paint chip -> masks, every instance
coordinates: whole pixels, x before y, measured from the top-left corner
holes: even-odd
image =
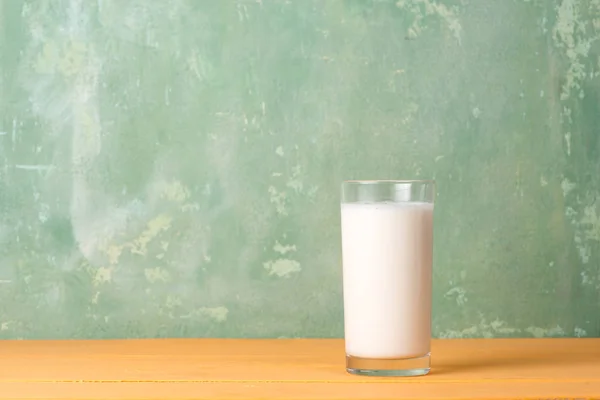
[[[277,240],[273,248],[274,251],[279,253],[283,255],[291,251],[295,251],[297,250],[295,245],[282,245]]]
[[[281,258],[281,259],[274,260],[268,261],[263,264],[264,268],[269,271],[269,275],[275,275],[279,277],[289,277],[293,274],[301,271],[300,263],[294,260]]]
[[[199,314],[210,318],[217,322],[222,322],[226,321],[228,314],[229,310],[223,306],[213,307],[211,308],[207,307],[203,307],[197,310]]]

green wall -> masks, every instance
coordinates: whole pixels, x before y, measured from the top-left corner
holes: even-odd
[[[600,336],[600,0],[591,0],[70,0],[0,1],[0,338],[79,338],[185,336],[309,337],[342,335],[339,181],[352,178],[435,178],[438,183],[435,230],[434,332],[440,337],[551,336]]]

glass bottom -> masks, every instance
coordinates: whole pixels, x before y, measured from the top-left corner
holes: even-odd
[[[425,355],[420,357],[404,359],[375,359],[355,357],[350,355],[346,355],[346,371],[352,374],[370,376],[400,376],[404,377],[425,375],[429,373],[430,369],[430,352]]]

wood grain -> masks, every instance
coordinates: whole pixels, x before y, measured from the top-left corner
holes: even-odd
[[[257,340],[241,339],[165,339],[159,340],[70,341],[0,341],[0,399],[184,399],[225,398],[252,399],[257,398],[322,399],[495,398],[600,398],[600,339],[500,339],[434,340],[432,346],[432,372],[429,376],[412,378],[374,378],[353,376],[345,372],[343,341],[334,339]]]

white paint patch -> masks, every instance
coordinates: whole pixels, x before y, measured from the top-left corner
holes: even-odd
[[[584,330],[576,326],[574,329],[574,336],[578,337],[578,338],[582,337],[586,337],[587,336],[587,332]]]
[[[582,279],[581,281],[582,285],[592,285],[594,284],[594,280],[590,277],[586,271],[582,271],[580,274]]]
[[[147,281],[151,283],[161,282],[165,282],[170,281],[171,277],[170,273],[166,270],[159,267],[154,268],[146,268],[144,271],[145,276]]]
[[[189,70],[198,80],[202,84],[206,83],[212,76],[214,68],[210,63],[208,63],[205,57],[194,52],[187,60],[187,66]]]
[[[16,123],[17,123],[16,119],[13,119],[12,124],[12,136],[11,134],[12,149],[14,152],[16,145]]]
[[[13,321],[5,321],[7,322],[2,322],[0,325],[0,331],[6,331],[8,330],[10,325],[14,323]]]
[[[217,322],[223,322],[227,320],[229,310],[223,306],[217,307],[203,307],[198,310],[198,314],[205,316]]]
[[[112,280],[112,268],[108,267],[101,267],[97,269],[97,270],[93,281],[94,285],[99,285],[106,282],[111,282]]]
[[[165,306],[170,309],[177,308],[175,307],[180,307],[184,304],[179,296],[174,296],[168,295],[166,301]],[[187,316],[182,316],[183,319]]]
[[[569,132],[567,132],[564,136],[566,148],[567,154],[569,157],[571,154],[571,133]]]
[[[462,306],[463,305],[469,300],[466,296],[466,292],[463,288],[459,287],[454,287],[449,290],[445,295],[445,297],[450,298],[454,298],[457,304]]]
[[[278,146],[275,151],[275,153],[281,157],[283,157],[285,153],[284,154],[284,150],[282,146]]]
[[[174,202],[181,203],[190,197],[190,190],[179,181],[176,180],[171,182],[163,182],[159,184],[160,190],[160,197]]]
[[[42,39],[43,49],[39,54],[35,64],[38,74],[56,77],[55,79],[66,82],[62,103],[50,109],[68,110],[67,118],[55,112],[48,111],[47,99],[36,99],[35,109],[44,118],[57,122],[61,119],[66,126],[71,128],[71,143],[70,147],[72,184],[71,188],[70,213],[75,239],[81,252],[93,265],[98,261],[95,257],[98,247],[107,242],[114,234],[122,220],[114,216],[116,210],[112,207],[98,208],[98,191],[93,185],[94,178],[90,175],[95,158],[100,154],[102,142],[102,131],[98,91],[102,61],[95,50],[94,43],[88,35],[93,28],[88,25],[89,20],[85,14],[85,5],[83,0],[71,0],[64,5],[68,21],[64,29],[64,34],[68,35],[67,40],[55,41]]]
[[[170,96],[171,88],[168,86],[166,86],[164,90],[164,97],[165,105],[168,106],[170,105]]]
[[[54,168],[54,166],[50,165],[34,165],[18,164],[14,166],[16,167],[15,168],[24,170],[39,171],[46,171],[50,170]]]
[[[269,186],[268,190],[270,197],[270,202],[274,204],[276,209],[277,213],[281,215],[287,215],[286,205],[287,199],[286,201],[287,196],[285,192],[280,192],[273,186]]]
[[[575,245],[578,250],[581,259],[583,264],[587,264],[588,263],[591,256],[591,252],[590,248],[583,240],[579,235],[579,233],[576,233],[574,237],[574,241]]]
[[[284,255],[289,252],[293,251],[297,251],[297,249],[295,245],[282,245],[277,240],[273,248],[274,251],[283,255]]]
[[[557,324],[554,328],[545,329],[540,327],[529,327],[524,331],[532,334],[535,338],[552,337],[558,337],[565,336],[564,330]]]
[[[301,271],[301,267],[299,262],[290,259],[280,258],[280,259],[268,261],[263,264],[264,268],[269,271],[269,275],[275,275],[279,277],[289,277],[293,274]]]
[[[540,176],[540,184],[543,188],[544,187],[548,185],[548,182],[544,176]]]
[[[122,246],[113,245],[111,244],[112,245],[108,245],[103,249],[105,254],[108,256],[109,262],[112,265],[116,265],[118,262],[123,250]]]
[[[564,178],[561,182],[561,187],[563,192],[563,196],[566,198],[571,191],[576,187],[576,184],[571,182],[566,178]]]
[[[149,221],[146,228],[138,238],[128,245],[131,249],[132,254],[146,255],[147,251],[147,246],[149,242],[159,235],[159,233],[170,228],[172,220],[171,217],[164,214],[161,214]]]
[[[556,46],[563,49],[566,56],[569,62],[569,67],[565,75],[565,82],[562,87],[560,98],[562,100],[567,100],[573,91],[582,95],[581,83],[587,76],[584,57],[587,59],[592,43],[598,40],[598,35],[593,36],[586,33],[587,29],[587,21],[582,19],[580,10],[583,6],[579,0],[562,0],[557,10],[556,23],[553,30],[553,38]],[[584,9],[586,14],[589,11]]]
[[[600,241],[600,217],[597,213],[595,204],[585,207],[583,212],[583,216],[580,221],[580,223],[584,230],[585,234],[585,238],[588,240]]]
[[[197,203],[189,203],[182,205],[181,210],[181,211],[185,212],[198,211],[200,210],[200,205]]]
[[[481,114],[481,109],[480,111],[479,107],[475,107],[474,109],[473,107],[472,113],[474,118],[478,119],[479,118]]]
[[[301,179],[302,168],[301,165],[295,165],[292,170],[292,174],[290,178],[286,184],[286,186],[292,189],[297,193],[301,193],[303,190],[303,183]]]
[[[452,330],[448,330],[444,332],[439,336],[442,338],[456,338],[473,337],[478,335],[479,330],[477,326],[471,326],[473,327],[466,328],[460,331]]]
[[[50,207],[48,204],[42,203],[39,205],[40,209],[38,213],[38,218],[40,222],[44,223],[49,219],[50,215]]]
[[[492,338],[499,335],[506,336],[517,335],[520,331],[520,329],[508,327],[505,321],[497,319],[489,323],[483,318],[479,324],[462,330],[446,330],[440,333],[439,338],[468,338],[477,337]]]
[[[449,7],[434,0],[398,0],[396,3],[397,7],[410,12],[413,16],[413,21],[407,32],[407,36],[411,39],[417,38],[426,27],[423,21],[425,17],[433,15],[437,16],[446,23],[447,27],[452,33],[459,45],[461,45],[461,39],[462,27],[458,18],[458,7]]]
[[[501,334],[513,334],[518,332],[518,329],[514,328],[506,327],[506,322],[496,319],[490,323],[490,327],[496,332],[500,333]]]

